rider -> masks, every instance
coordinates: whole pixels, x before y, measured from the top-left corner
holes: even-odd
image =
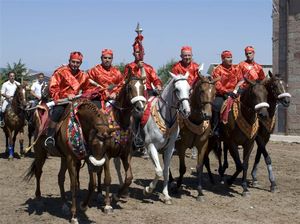
[[[192,56],[193,56],[192,52],[192,48],[189,46],[183,46],[181,49],[181,56],[180,54],[181,59],[179,62],[175,63],[172,67],[172,73],[176,74],[175,75],[179,74],[183,74],[183,75],[187,72],[189,72],[188,82],[191,86],[195,83],[198,78],[199,66],[198,64],[194,62]]]
[[[102,49],[101,61],[102,63],[97,65],[89,70],[87,73],[90,80],[93,82],[89,84],[89,91],[94,91],[100,85],[100,91],[92,101],[98,108],[102,108],[101,102],[105,102],[109,99],[115,99],[116,95],[120,90],[124,82],[124,78],[118,68],[112,66],[113,56],[113,51],[109,49]],[[102,88],[106,89],[104,96],[103,94],[103,90],[101,91]]]
[[[216,95],[215,99],[213,103],[213,135],[220,137],[219,128],[220,111],[225,99],[229,97],[236,98],[238,93],[234,90],[237,84],[240,80],[239,70],[238,67],[233,65],[232,62],[232,55],[231,51],[227,50],[224,50],[221,55],[222,63],[215,67],[212,73],[213,80],[214,79],[219,79],[216,83],[215,85],[216,89]]]
[[[152,96],[158,95],[162,90],[162,82],[158,76],[155,70],[151,65],[144,63],[143,59],[144,53],[145,52],[141,52],[138,43],[135,42],[133,45],[133,55],[135,59],[134,61],[130,63],[125,66],[124,76],[128,79],[129,71],[131,71],[132,75],[138,77],[142,77],[144,74],[146,77],[146,86],[147,92],[149,97]],[[155,87],[155,89],[152,88]]]
[[[1,90],[1,96],[4,97],[4,101],[0,109],[0,127],[4,127],[3,115],[8,104],[10,104],[13,98],[13,97],[18,85],[20,85],[20,83],[16,81],[15,80],[15,73],[13,72],[9,72],[8,75],[9,80],[3,83]]]
[[[31,94],[34,98],[34,99],[31,106],[32,106],[32,107],[37,105],[41,99],[41,92],[43,85],[45,85],[44,77],[44,73],[39,73],[37,74],[38,78],[37,81],[32,84],[30,94],[31,92]]]
[[[245,48],[245,52],[246,60],[239,63],[239,68],[242,78],[246,78],[250,80],[262,80],[266,77],[261,65],[260,65],[254,61],[255,52],[253,47],[252,46],[248,46]]]
[[[83,57],[82,53],[78,52],[71,52],[68,65],[64,65],[56,69],[53,74],[50,80],[49,87],[49,93],[51,98],[55,101],[66,98],[70,100],[74,99],[75,95],[79,94],[80,90],[86,90],[88,83],[88,78],[79,68],[82,62]],[[58,105],[54,106],[50,115],[50,120],[47,132],[47,138],[45,141],[45,146],[51,148],[55,147],[55,140],[54,138],[56,126],[63,114],[66,108],[67,104],[62,105]]]

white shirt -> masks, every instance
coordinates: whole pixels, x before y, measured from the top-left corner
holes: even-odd
[[[20,85],[20,83],[16,81],[15,80],[12,84],[9,80],[5,82],[4,82],[1,89],[1,95],[4,94],[7,96],[11,97],[15,95],[14,94],[16,90],[18,85]]]
[[[39,97],[41,97],[41,90],[42,86],[44,83],[45,82],[39,83],[39,81],[37,81],[33,83],[31,87],[31,91],[32,91]]]

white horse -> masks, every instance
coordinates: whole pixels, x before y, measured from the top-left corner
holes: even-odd
[[[189,94],[190,90],[190,86],[187,81],[189,75],[188,71],[185,75],[175,75],[170,72],[172,79],[168,82],[159,98],[155,99],[156,101],[152,106],[149,118],[144,127],[145,137],[145,146],[155,167],[155,178],[144,190],[144,195],[148,195],[153,192],[160,177],[164,176],[163,191],[164,196],[163,201],[167,204],[173,204],[170,195],[169,197],[168,189],[169,171],[170,161],[174,150],[175,142],[179,133],[179,126],[177,120],[178,110],[184,118],[188,117],[190,113]],[[159,160],[158,152],[163,152],[164,164],[164,169],[162,170]]]

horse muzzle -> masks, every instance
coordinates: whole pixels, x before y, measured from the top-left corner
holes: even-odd
[[[289,107],[290,103],[291,94],[287,93],[283,93],[279,95],[278,94],[278,99],[281,104],[285,107]]]

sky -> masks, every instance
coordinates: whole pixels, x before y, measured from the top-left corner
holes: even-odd
[[[176,61],[180,60],[180,50],[182,46],[188,45],[193,48],[193,58],[196,63],[204,63],[204,74],[207,70],[210,63],[221,63],[220,53],[224,50],[231,50],[233,54],[233,62],[238,63],[245,59],[244,48],[248,45],[254,46],[256,52],[255,59],[259,64],[272,64],[272,0],[135,0],[0,0],[0,67],[6,67],[7,63],[12,64],[20,59],[29,68],[40,71],[52,72],[60,65],[68,62],[70,51],[81,51],[84,56],[81,68],[86,70],[100,63],[101,50],[105,48],[113,49],[114,55],[113,64],[133,62],[132,47],[136,34],[135,29],[138,21],[143,30],[145,54],[144,61],[157,69],[174,59]]]

